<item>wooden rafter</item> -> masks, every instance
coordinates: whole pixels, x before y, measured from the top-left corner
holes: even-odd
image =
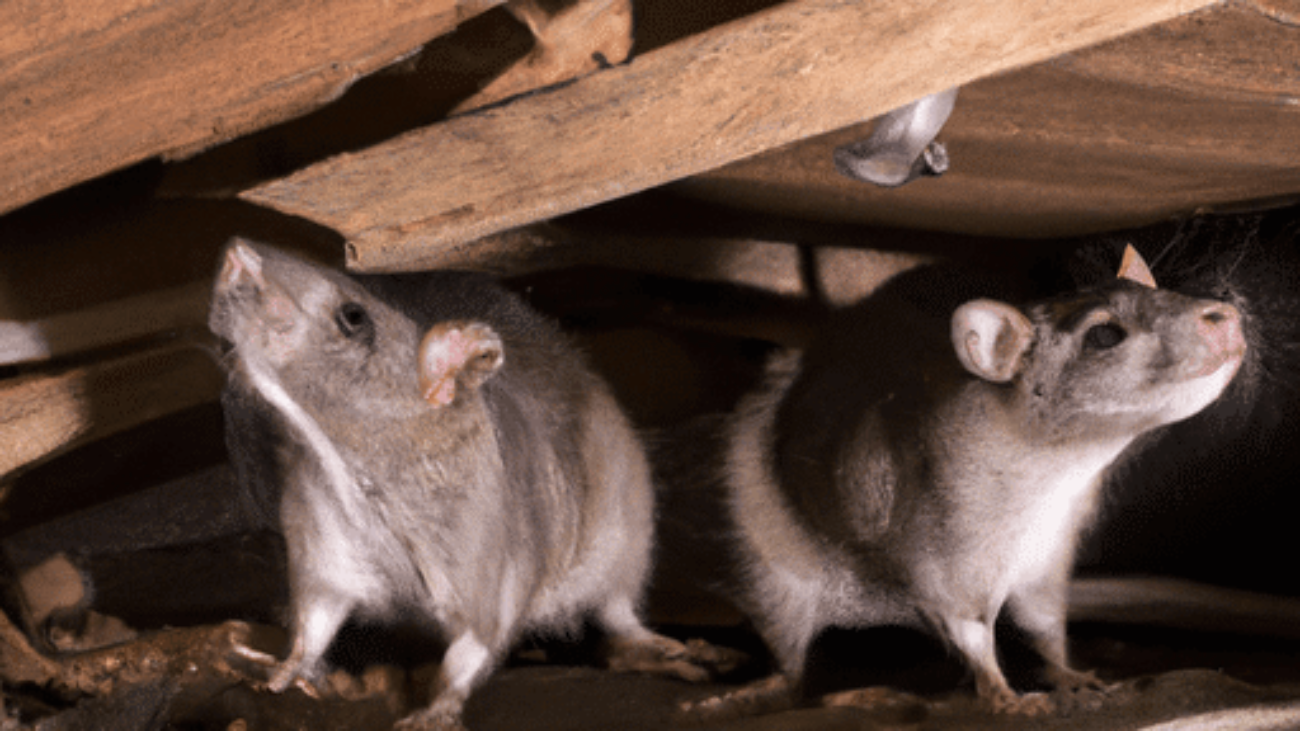
[[[0,4],[0,204],[0,214],[70,185],[147,158],[183,156],[313,109],[341,95],[353,81],[388,64],[455,27],[465,16],[495,3],[451,0],[402,0],[380,3],[364,0],[213,2],[206,0],[55,0]]]
[[[1103,41],[1209,4],[1184,0],[1119,0],[1037,3],[1010,0],[973,4],[931,0],[901,3],[794,0],[703,33],[565,87],[422,129],[358,154],[342,155],[242,194],[245,199],[329,225],[349,238],[348,259],[354,269],[377,271],[422,268],[437,247],[453,247],[510,228],[582,208],[708,170],[773,148],[862,121],[927,94]]]

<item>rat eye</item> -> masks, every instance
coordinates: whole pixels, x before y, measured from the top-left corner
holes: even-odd
[[[369,331],[371,327],[371,319],[362,305],[352,302],[348,302],[340,306],[335,316],[335,321],[341,333],[348,338],[354,338]]]
[[[1085,348],[1093,350],[1106,350],[1114,347],[1123,341],[1128,333],[1121,327],[1113,323],[1103,323],[1091,327],[1085,334],[1083,343]]]

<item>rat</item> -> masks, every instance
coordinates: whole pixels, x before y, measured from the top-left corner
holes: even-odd
[[[608,667],[674,675],[689,681],[706,680],[709,646],[701,642],[681,643],[648,630],[637,613],[652,561],[654,498],[650,470],[642,445],[608,389],[558,327],[484,274],[447,272],[355,278],[265,245],[236,238],[226,247],[212,297],[209,328],[231,347],[222,360],[229,378],[223,398],[232,463],[265,504],[275,505],[287,548],[292,646],[284,662],[247,647],[244,654],[275,667],[266,686],[278,693],[295,684],[313,692],[327,650],[340,626],[351,616],[384,620],[412,616],[433,621],[447,643],[430,705],[397,722],[400,729],[457,729],[466,699],[524,631],[570,636],[590,617],[605,631]]]
[[[1077,541],[1094,514],[1107,469],[1144,435],[1195,414],[1220,397],[1246,354],[1241,315],[1232,304],[1160,290],[1131,249],[1119,276],[1102,286],[1019,306],[982,296],[980,288],[940,267],[901,274],[860,304],[839,312],[805,349],[780,351],[769,360],[764,382],[722,420],[722,452],[713,482],[719,484],[732,527],[735,597],[773,653],[776,674],[735,691],[685,705],[687,714],[702,718],[786,707],[800,700],[810,644],[824,629],[900,626],[932,631],[956,652],[972,672],[980,704],[995,712],[1032,715],[1052,712],[1058,704],[1052,695],[1014,691],[998,665],[993,626],[1004,612],[1041,658],[1044,678],[1052,688],[1069,691],[1103,690],[1096,676],[1070,667],[1066,644],[1066,591]]]

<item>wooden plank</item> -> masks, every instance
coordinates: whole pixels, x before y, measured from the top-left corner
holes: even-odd
[[[1071,582],[1069,598],[1069,621],[1074,622],[1102,622],[1151,625],[1205,632],[1228,632],[1300,640],[1300,598],[1283,597],[1198,583],[1181,579],[1161,577],[1076,578]]]
[[[850,244],[808,246],[782,241],[732,237],[637,234],[609,231],[574,230],[547,223],[519,228],[486,237],[454,250],[433,250],[425,261],[427,267],[473,269],[508,277],[573,267],[599,267],[704,282],[733,284],[792,299],[822,298],[829,306],[841,307],[856,303],[896,274],[935,259],[924,255],[871,250]]]
[[[885,3],[868,0],[795,0],[651,52],[627,65],[579,80],[568,86],[414,132],[361,153],[340,156],[242,194],[245,199],[326,224],[347,236],[349,265],[362,271],[421,268],[427,250],[459,243],[640,191],[795,141],[860,122],[925,95],[1106,40],[1209,4],[1194,0],[1119,0],[1035,3],[1007,0],[973,4],[935,0]]]
[[[192,343],[180,343],[90,366],[76,368],[57,374],[32,374],[0,383],[0,465],[0,483],[17,472],[73,447],[216,399],[224,380],[212,356]]]
[[[870,124],[847,128],[711,171],[678,185],[674,191],[733,208],[818,220],[995,237],[1073,236],[1144,225],[1221,206],[1231,208],[1250,202],[1300,197],[1300,79],[1293,66],[1280,60],[1300,58],[1300,24],[1278,23],[1245,4],[1232,4],[1169,22],[1081,52],[965,86],[941,137],[951,156],[951,168],[945,175],[889,190],[848,180],[824,162],[836,147],[868,136]]]
[[[80,311],[60,314],[31,321],[0,320],[0,366],[45,360],[173,331],[203,328],[205,324],[211,289],[210,282],[202,281],[110,302]]]
[[[323,0],[307,3],[288,0],[213,2],[206,0],[50,0],[43,2],[0,3],[0,149],[0,212],[10,210],[54,191],[148,157],[184,155],[308,111],[341,95],[356,79],[386,65],[453,28],[462,17],[494,3],[448,0]]]

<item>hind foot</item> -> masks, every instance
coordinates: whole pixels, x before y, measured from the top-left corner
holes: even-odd
[[[1119,686],[1103,683],[1093,672],[1081,672],[1066,668],[1056,668],[1047,670],[1047,679],[1056,690],[1052,695],[1058,711],[1097,710],[1104,704],[1106,696]]]
[[[690,682],[702,682],[712,678],[711,668],[733,668],[740,660],[735,656],[742,654],[723,648],[717,648],[701,640],[693,640],[684,644],[674,639],[659,635],[652,634],[644,637],[632,638],[613,638],[609,640],[606,661],[609,669],[619,672],[639,672],[677,677]]]
[[[924,700],[912,694],[886,687],[868,687],[827,694],[821,698],[821,705],[828,707],[852,707],[875,710],[887,709],[891,710],[900,709],[908,710],[927,705]]]
[[[785,675],[776,674],[723,694],[681,703],[678,708],[678,720],[685,724],[714,723],[743,717],[760,715],[791,709],[794,705],[794,695],[792,683]]]
[[[1049,715],[1056,711],[1056,706],[1051,697],[1043,693],[1034,693],[1018,694],[1008,688],[1004,690],[986,695],[981,695],[980,702],[986,709],[996,714],[1035,717]]]

